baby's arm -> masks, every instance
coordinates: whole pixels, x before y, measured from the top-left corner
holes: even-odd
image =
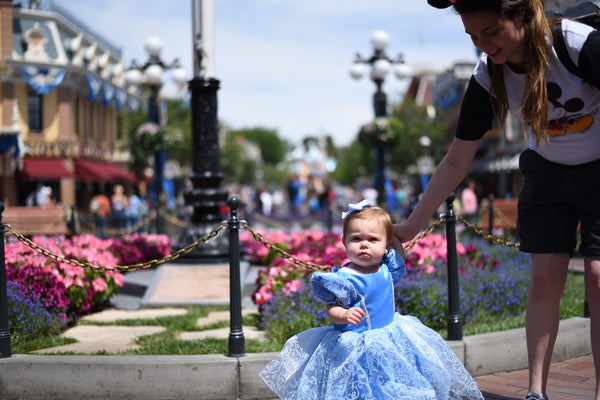
[[[331,304],[327,306],[327,312],[328,316],[333,323],[339,324],[343,324],[348,323],[354,325],[358,325],[366,314],[362,308],[358,307],[352,307],[347,309],[335,304]]]

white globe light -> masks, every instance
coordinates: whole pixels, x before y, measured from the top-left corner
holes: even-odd
[[[159,65],[155,64],[149,66],[145,71],[146,84],[147,83],[151,85],[158,86],[162,85],[164,80],[163,75],[163,69]]]
[[[141,83],[142,79],[142,75],[140,71],[136,69],[131,69],[126,72],[124,77],[125,81],[128,85],[135,86],[139,85]]]
[[[390,38],[386,31],[381,30],[377,30],[372,33],[371,38],[371,42],[373,47],[377,50],[384,50],[385,48],[388,44],[390,40]]]
[[[156,36],[152,36],[147,39],[144,47],[146,52],[151,56],[159,56],[162,50],[163,46],[162,40],[158,37]]]
[[[390,67],[390,63],[388,60],[384,59],[380,59],[376,61],[375,61],[373,65],[372,73],[371,75],[372,79],[385,79],[389,71]]]
[[[188,78],[185,69],[181,68],[177,68],[173,71],[172,76],[173,80],[179,85],[183,85],[188,82]]]
[[[407,64],[402,63],[395,66],[395,74],[398,79],[403,79],[408,78],[412,74],[412,70],[411,69]]]
[[[351,66],[349,73],[350,72],[351,77],[356,80],[361,79],[365,72],[365,66],[361,64],[356,63]]]

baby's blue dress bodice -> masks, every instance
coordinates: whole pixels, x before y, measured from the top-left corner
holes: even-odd
[[[314,273],[311,279],[312,290],[316,297],[325,304],[336,304],[346,308],[361,307],[367,314],[358,325],[344,324],[334,324],[335,329],[342,331],[364,332],[365,330],[381,328],[386,326],[393,321],[395,312],[394,293],[394,286],[405,273],[405,264],[396,250],[391,249],[385,256],[378,272],[367,274],[356,274],[340,271],[342,267],[334,267],[331,273]]]

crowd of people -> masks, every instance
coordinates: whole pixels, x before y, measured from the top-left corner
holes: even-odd
[[[109,227],[113,228],[123,233],[126,229],[138,228],[142,220],[148,213],[149,208],[147,202],[136,191],[126,194],[122,185],[118,184],[114,186],[113,191],[110,197],[103,193],[98,193],[91,199],[89,209],[94,221],[97,236],[103,238],[107,237]]]

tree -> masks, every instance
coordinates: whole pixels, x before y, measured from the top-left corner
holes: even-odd
[[[245,128],[231,131],[231,138],[234,138],[241,134],[244,138],[257,144],[261,150],[262,158],[265,164],[277,164],[284,160],[284,158],[287,146],[285,141],[280,138],[276,130],[260,127],[255,127],[251,128]]]
[[[374,170],[374,155],[372,149],[369,149],[364,146],[356,139],[348,146],[338,149],[337,165],[335,171],[331,172],[331,177],[338,182],[348,185],[352,185],[361,177],[367,175],[372,175]]]

